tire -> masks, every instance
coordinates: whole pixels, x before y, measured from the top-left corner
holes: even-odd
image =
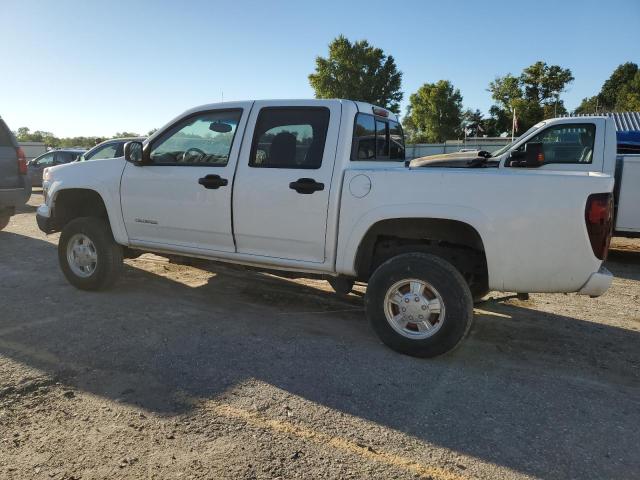
[[[407,253],[391,258],[377,268],[370,279],[365,297],[365,306],[366,314],[372,327],[384,344],[396,351],[407,355],[426,358],[438,356],[456,348],[468,333],[473,319],[473,298],[468,286],[461,274],[451,264],[439,257],[430,254],[418,253]],[[425,319],[412,323],[406,319],[419,316]],[[395,328],[386,316],[395,316],[400,322],[394,322]],[[394,292],[402,295],[394,297],[395,302],[386,299]],[[422,288],[424,293],[412,293],[416,285]],[[401,308],[406,309],[405,313],[400,312]]]
[[[0,216],[0,230],[3,230],[8,224],[10,220],[11,216],[9,215],[4,215]]]
[[[61,268],[67,280],[75,287],[82,290],[101,290],[110,287],[117,279],[122,271],[123,261],[123,248],[115,242],[109,224],[105,220],[95,217],[81,217],[71,221],[63,228],[58,247],[58,257]],[[68,252],[70,242],[74,242],[79,238],[88,238],[90,245],[85,241],[84,245],[94,246],[88,249],[95,258],[95,263],[86,267],[87,271],[80,275],[70,263]]]

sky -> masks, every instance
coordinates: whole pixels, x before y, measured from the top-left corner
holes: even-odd
[[[393,0],[251,1],[247,0],[193,1],[0,0],[0,115],[14,131],[21,127],[52,132],[58,136],[111,136],[120,131],[143,133],[161,126],[185,110],[197,105],[230,100],[281,98],[314,98],[307,76],[314,71],[316,55],[326,56],[330,40],[341,34],[352,40],[365,39],[393,57],[403,74],[403,113],[410,95],[424,83],[448,79],[462,92],[464,107],[487,112],[492,103],[487,86],[497,75],[519,74],[523,68],[539,60],[571,69],[575,79],[562,97],[570,110],[576,107],[582,98],[596,94],[616,66],[629,60],[640,64],[640,0],[468,1],[407,1]]]

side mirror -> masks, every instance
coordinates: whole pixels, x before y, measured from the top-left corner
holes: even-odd
[[[136,141],[130,141],[124,144],[124,154],[125,160],[130,162],[136,165],[140,165],[144,164],[144,157],[143,146],[142,142]]]
[[[525,145],[525,151],[515,150],[510,153],[509,160],[509,166],[513,167],[530,168],[536,168],[542,166],[544,163],[544,157],[543,144],[540,142],[530,142]]]

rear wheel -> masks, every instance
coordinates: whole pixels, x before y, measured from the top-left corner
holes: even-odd
[[[0,215],[0,230],[3,230],[8,224],[10,220],[11,216],[9,215]]]
[[[123,248],[115,242],[109,226],[105,220],[94,217],[82,217],[69,222],[62,231],[58,247],[59,262],[65,276],[70,283],[77,288],[85,290],[98,290],[107,288],[113,284],[120,274],[123,263]]]
[[[447,352],[455,348],[467,334],[471,326],[473,317],[473,299],[468,286],[461,274],[449,263],[437,256],[421,253],[409,253],[396,256],[382,264],[373,274],[369,281],[365,299],[365,305],[367,316],[374,330],[385,344],[398,352],[417,357],[433,357]]]

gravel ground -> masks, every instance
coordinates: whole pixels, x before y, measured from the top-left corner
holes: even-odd
[[[34,211],[42,196],[36,195],[0,236],[0,479],[195,478],[228,479],[301,478],[431,479],[502,478],[629,478],[640,478],[640,240],[616,240],[608,266],[616,275],[612,289],[598,300],[571,295],[534,294],[527,302],[497,291],[476,310],[475,324],[467,341],[455,353],[429,361],[392,353],[377,340],[364,319],[361,291],[339,299],[323,281],[295,280],[218,264],[179,266],[153,254],[127,261],[126,273],[114,289],[100,293],[81,292],[68,285],[57,266],[57,235],[45,236],[36,228]]]

